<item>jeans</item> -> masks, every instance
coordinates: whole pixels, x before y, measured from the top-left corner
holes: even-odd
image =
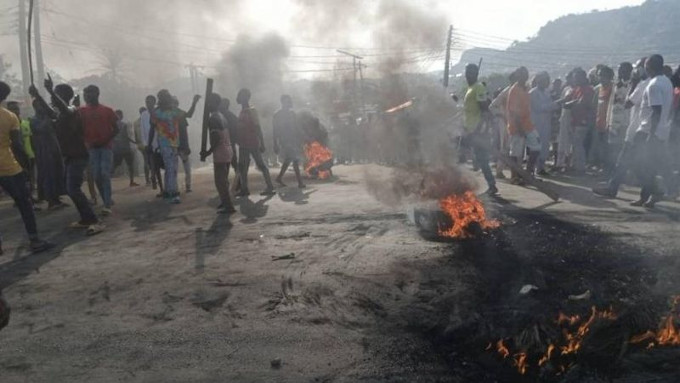
[[[84,158],[79,158],[77,159],[66,159],[65,163],[66,167],[66,185],[68,195],[77,209],[80,215],[81,222],[87,224],[93,224],[98,222],[98,219],[92,209],[86,196],[81,190],[84,180],[84,175],[88,165],[88,159]]]
[[[574,129],[574,133],[572,137],[573,155],[573,161],[574,169],[578,172],[585,172],[586,164],[587,160],[586,141],[588,134],[591,128],[587,126],[575,126]]]
[[[191,190],[192,182],[192,174],[191,161],[190,157],[187,155],[182,157],[182,161],[185,177],[185,185],[186,191],[190,191]]]
[[[490,144],[490,138],[486,135],[473,133],[463,137],[461,145],[465,147],[471,148],[474,154],[474,162],[476,166],[480,168],[489,187],[494,187],[496,183],[489,162],[489,156],[488,147]]]
[[[642,157],[643,149],[647,139],[647,133],[636,133],[632,142],[626,141],[620,152],[611,178],[608,183],[609,190],[616,193],[624,182],[629,171],[632,170],[639,177],[643,170],[644,159]]]
[[[23,172],[13,176],[0,176],[0,186],[15,202],[20,212],[26,231],[31,239],[37,238],[37,226],[33,206],[29,192],[25,181],[27,176]]]
[[[263,159],[262,154],[259,149],[254,149],[239,147],[239,163],[241,175],[241,184],[242,192],[246,193],[249,191],[248,186],[248,170],[250,166],[251,155],[257,167],[263,174],[268,190],[273,190],[274,188],[271,180],[269,171]]]
[[[178,195],[178,184],[177,180],[178,164],[178,152],[177,148],[165,146],[160,147],[160,151],[165,169],[165,174],[164,178],[165,184],[165,192],[167,196],[174,197]]]
[[[661,175],[664,179],[667,193],[672,195],[677,193],[677,185],[670,169],[670,156],[668,150],[668,142],[660,140],[654,135],[641,147],[642,157],[642,167],[639,175],[642,188],[640,194],[641,200],[646,201],[653,196],[661,196],[664,194],[657,185],[656,176]]]
[[[113,150],[106,148],[91,148],[89,151],[91,170],[95,183],[100,194],[105,208],[109,208],[113,205],[112,200],[112,195],[111,176],[113,168]]]

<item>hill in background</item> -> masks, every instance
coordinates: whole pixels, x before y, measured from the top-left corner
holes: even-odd
[[[525,42],[516,42],[506,50],[483,48],[474,48],[466,51],[462,54],[460,62],[453,67],[452,75],[462,73],[465,64],[469,62],[477,63],[480,58],[484,58],[482,71],[488,73],[507,73],[522,65],[527,66],[532,73],[545,70],[556,76],[562,76],[573,67],[580,66],[587,69],[601,63],[615,67],[622,61],[636,62],[639,58],[655,53],[662,53],[669,64],[680,64],[680,0],[649,0],[639,6],[629,7],[612,10],[565,16],[548,23],[540,29],[536,36]]]

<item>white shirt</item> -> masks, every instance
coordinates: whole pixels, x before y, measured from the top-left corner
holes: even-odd
[[[608,127],[610,134],[610,139],[613,138],[616,140],[621,139],[617,136],[624,134],[630,122],[630,115],[625,108],[626,99],[629,92],[630,86],[630,82],[624,82],[621,84],[614,84],[614,90],[611,95],[608,112],[607,115]]]
[[[148,141],[149,133],[151,129],[151,122],[150,118],[151,118],[149,111],[145,111],[141,113],[140,118],[141,134],[143,143],[145,147],[148,146]],[[153,149],[157,149],[158,147],[157,140],[156,136],[154,136]]]
[[[664,75],[658,75],[650,81],[644,92],[641,108],[641,125],[639,130],[647,133],[651,132],[652,123],[653,107],[657,106],[661,106],[661,114],[660,121],[655,133],[658,139],[666,142],[669,138],[671,127],[671,116],[673,101],[673,86],[670,80]]]
[[[630,111],[630,122],[626,133],[625,142],[633,142],[634,137],[636,133],[640,127],[641,123],[641,115],[640,117],[641,105],[644,91],[649,83],[650,79],[647,79],[640,81],[636,87],[630,95],[629,95],[627,100],[631,102],[633,106]]]

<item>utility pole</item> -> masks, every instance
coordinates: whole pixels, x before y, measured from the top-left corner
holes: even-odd
[[[343,50],[337,50],[337,52],[348,56],[353,58],[353,96],[352,100],[353,104],[353,112],[356,112],[357,104],[356,100],[357,92],[357,70],[361,76],[361,92],[360,97],[361,101],[362,117],[365,112],[363,90],[363,74],[361,69],[362,65],[361,60],[363,60],[363,57],[357,55]]]
[[[443,83],[444,89],[448,88],[449,83],[450,71],[450,58],[451,60],[450,53],[452,44],[453,34],[453,26],[451,25],[448,32],[446,52],[445,53],[445,63]]]
[[[362,111],[362,118],[364,118],[365,120],[366,115],[366,111],[364,93],[365,88],[364,87],[364,86],[363,66],[360,62],[359,66],[360,84],[360,99]]]
[[[37,84],[43,85],[42,84],[45,78],[45,68],[42,49],[41,38],[40,8],[41,9],[39,0],[34,0],[34,41],[36,58],[37,80]]]
[[[18,31],[20,54],[21,69],[23,90],[25,99],[28,99],[26,91],[27,92],[30,85],[30,79],[28,63],[27,48],[27,37],[26,33],[27,29],[27,16],[25,0],[18,0],[18,4],[19,10],[18,15]]]

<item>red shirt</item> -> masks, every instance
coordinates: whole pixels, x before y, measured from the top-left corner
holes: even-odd
[[[257,111],[252,107],[248,109],[242,110],[239,116],[237,142],[240,147],[248,149],[258,149],[260,146],[260,142],[257,130],[259,123]]]
[[[113,144],[114,132],[114,127],[116,126],[118,118],[112,109],[101,104],[96,106],[88,105],[79,108],[79,111],[83,125],[85,143],[88,148],[99,147],[105,147],[111,149]]]
[[[577,100],[576,104],[572,108],[572,125],[582,127],[590,126],[595,115],[594,106],[595,95],[594,90],[589,84],[585,86],[576,86],[571,93],[568,101]]]

